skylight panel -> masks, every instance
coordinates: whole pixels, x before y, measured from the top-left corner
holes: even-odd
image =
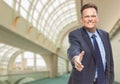
[[[53,4],[54,8],[57,8],[58,7],[60,3],[59,4],[58,0],[55,0]]]
[[[49,1],[47,0],[41,0],[41,1],[43,4],[44,5]]]
[[[37,21],[33,19],[32,22],[34,27],[37,25],[36,22]]]
[[[33,14],[34,19],[37,20],[39,15],[37,11],[35,10]]]
[[[69,6],[70,10],[71,8],[75,8],[75,4],[70,4]]]
[[[67,1],[65,0],[60,0],[58,1],[62,4]]]
[[[21,6],[26,10],[30,9],[29,8],[29,7],[30,4],[28,0],[21,0]]]
[[[9,5],[9,6],[13,8],[13,0],[5,0],[3,1]]]
[[[15,10],[18,11],[19,5],[16,1],[16,5]]]
[[[44,15],[44,19],[47,20],[49,15],[48,15],[47,11]]]
[[[20,12],[21,16],[23,16],[26,20],[27,18],[27,12],[22,8],[20,8]]]
[[[42,10],[43,6],[41,2],[39,0],[36,6],[37,11],[41,12],[40,11]]]
[[[54,9],[52,5],[51,4],[47,11],[49,12],[49,15],[53,10]]]

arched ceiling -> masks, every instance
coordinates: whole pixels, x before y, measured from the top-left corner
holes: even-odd
[[[80,25],[80,20],[79,22],[80,16],[80,10],[81,4],[80,0],[7,0],[2,0],[6,3],[17,12],[16,16],[22,16],[23,18],[28,20],[32,25],[32,26],[41,32],[51,40],[54,42],[56,42],[56,40],[61,32],[60,31],[65,29],[65,25],[66,26],[76,21],[76,26]],[[94,3],[98,6],[99,12],[99,16],[100,20],[98,24],[98,27],[103,29],[109,32],[113,27],[115,23],[116,23],[119,18],[120,13],[119,8],[119,6],[120,0],[104,0],[106,1],[96,0],[81,0],[82,1],[83,1],[83,4],[90,2]]]
[[[51,41],[45,46],[48,46],[48,48],[51,44],[52,43],[56,45],[58,46],[56,47],[60,47],[64,39],[71,30],[75,29],[80,26],[82,26],[80,22],[80,16],[81,1],[83,1],[83,4],[90,2],[94,3],[98,6],[99,12],[99,19],[98,28],[104,29],[105,30],[109,32],[112,30],[114,30],[114,28],[113,28],[115,24],[118,20],[120,16],[120,10],[119,12],[120,4],[119,6],[120,0],[107,0],[103,1],[99,0],[0,0],[0,9],[1,15],[0,24],[6,26],[6,25],[10,25],[14,19],[13,18],[15,17],[22,18],[20,26],[18,25],[20,31],[18,32],[23,32],[22,35],[25,36],[25,32],[27,30],[32,36],[31,35],[30,40],[34,41],[37,36],[39,38],[41,34],[41,38],[43,34],[44,37],[45,35],[45,39],[40,38],[40,40],[42,39],[44,44],[47,41]],[[37,32],[32,31],[33,27],[36,31],[37,29]],[[6,5],[10,7],[8,9],[6,6]],[[68,41],[64,41],[65,45],[66,43]],[[8,19],[3,18],[3,16],[7,18]],[[40,35],[35,33],[38,33],[39,31]],[[53,46],[51,46],[51,49],[53,49]],[[9,20],[8,16],[11,17]],[[54,51],[56,49],[55,47]],[[27,25],[26,23],[27,21]]]
[[[76,5],[76,1],[74,0],[4,0],[6,4],[7,3],[12,9],[17,12],[17,16],[21,16],[25,19],[29,21],[29,23],[31,23],[33,27],[37,29],[39,31],[44,35],[48,37],[48,39],[53,40],[51,41],[55,43],[58,36],[60,32],[64,27],[72,22],[77,21]]]

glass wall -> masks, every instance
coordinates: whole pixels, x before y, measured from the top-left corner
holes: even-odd
[[[47,71],[47,66],[44,60],[40,54],[32,53],[34,52],[26,51],[18,48],[12,47],[14,46],[7,45],[3,43],[0,43],[0,53],[1,51],[0,56],[0,75],[14,74],[25,73],[31,72],[42,71]]]

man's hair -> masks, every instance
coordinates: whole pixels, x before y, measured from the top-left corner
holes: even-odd
[[[92,3],[88,3],[84,5],[83,5],[80,11],[81,11],[81,15],[85,9],[89,8],[93,8],[97,11],[95,12],[98,12],[98,9],[96,5]]]

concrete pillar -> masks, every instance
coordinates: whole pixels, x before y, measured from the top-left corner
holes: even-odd
[[[57,68],[58,62],[58,56],[54,54],[53,53],[51,57],[50,70],[50,77],[54,77],[58,76],[58,72],[57,74],[58,70],[58,66]]]
[[[53,53],[48,53],[50,54],[45,54],[43,57],[46,62],[48,69],[50,74],[48,75],[51,77],[55,77],[59,75],[57,75],[58,69],[58,65],[57,67],[58,63],[58,56],[57,55]]]

